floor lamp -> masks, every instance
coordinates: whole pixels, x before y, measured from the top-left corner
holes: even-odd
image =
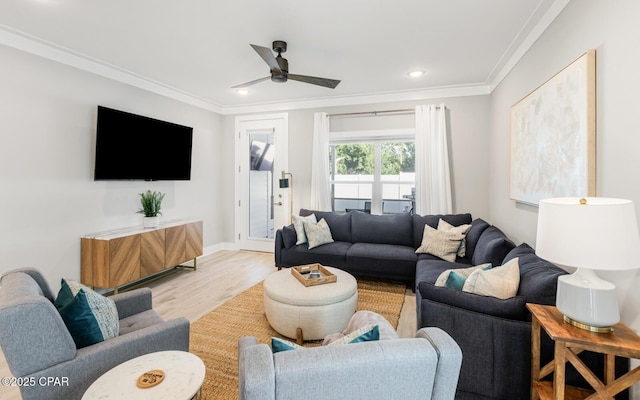
[[[634,205],[631,200],[592,197],[588,198],[555,198],[540,200],[537,231],[536,255],[560,265],[577,268],[573,274],[560,276],[558,280],[556,305],[566,322],[580,328],[600,333],[611,332],[613,327],[620,319],[615,285],[598,277],[593,270],[626,270],[640,267],[640,239]]]
[[[292,173],[283,171],[281,173],[281,178],[279,181],[279,188],[289,188],[289,201],[290,205],[289,212],[289,224],[292,220],[293,206],[293,177]],[[286,177],[289,176],[289,178]]]

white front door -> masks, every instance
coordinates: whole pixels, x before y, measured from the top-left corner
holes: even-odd
[[[289,204],[290,188],[280,188],[279,181],[282,177],[282,172],[288,172],[288,114],[283,114],[236,117],[236,130],[237,134],[236,147],[237,178],[236,202],[238,209],[236,216],[236,240],[238,249],[273,252],[275,231],[289,222],[290,209]]]

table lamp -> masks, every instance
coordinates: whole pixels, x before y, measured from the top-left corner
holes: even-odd
[[[631,200],[593,197],[577,198],[553,198],[540,200],[537,233],[536,254],[540,257],[563,266],[578,268],[575,273],[558,277],[556,306],[563,315],[565,321],[577,327],[595,332],[611,332],[620,319],[617,297],[615,291],[615,285],[598,277],[593,270],[626,270],[640,267],[640,238],[634,205]]]

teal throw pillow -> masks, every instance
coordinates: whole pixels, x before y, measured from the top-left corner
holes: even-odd
[[[332,346],[336,345],[356,343],[370,341],[376,341],[380,339],[379,328],[378,324],[372,325],[370,324],[358,329],[339,339],[328,344],[328,346]]]
[[[274,354],[283,351],[295,350],[299,349],[303,349],[305,348],[301,346],[283,339],[272,337],[271,340],[272,347],[272,351]]]
[[[119,335],[119,320],[116,305],[112,300],[75,281],[63,278],[61,282],[61,288],[54,304],[61,316],[75,343],[77,348],[85,347]]]
[[[447,279],[445,283],[445,287],[456,290],[461,291],[463,287],[467,277],[460,274],[452,270],[449,274]]]

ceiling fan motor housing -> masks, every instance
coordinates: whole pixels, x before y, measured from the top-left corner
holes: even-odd
[[[280,71],[275,70],[271,70],[271,80],[274,82],[287,82],[288,66],[288,60],[278,55],[276,59],[280,68]]]

